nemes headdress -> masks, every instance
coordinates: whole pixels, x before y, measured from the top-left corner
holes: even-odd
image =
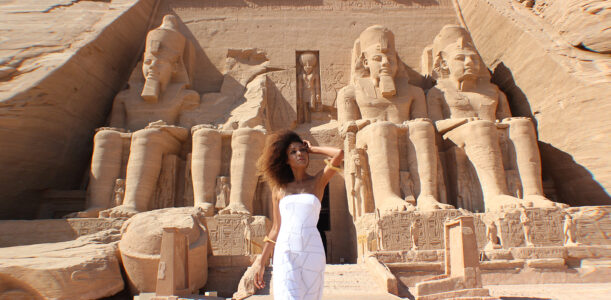
[[[440,66],[442,59],[442,52],[447,52],[453,49],[467,49],[472,50],[476,53],[478,53],[473,41],[468,31],[463,27],[456,25],[446,25],[441,30],[434,40],[432,47],[432,74],[434,78],[438,78],[443,77],[440,70],[441,66]],[[483,67],[481,75],[489,75],[485,67]]]
[[[391,49],[395,49],[395,43],[394,34],[387,28],[381,25],[374,25],[367,28],[363,31],[355,42],[353,47],[351,63],[351,82],[355,83],[358,79],[366,76],[367,72],[362,63],[362,57],[364,52],[369,48],[376,45],[380,50]]]
[[[180,82],[184,82],[190,85],[190,73],[188,67],[190,67],[190,62],[185,60],[192,59],[190,51],[192,52],[190,43],[186,39],[178,30],[178,20],[176,16],[172,15],[166,15],[163,19],[161,26],[150,31],[147,35],[145,49],[145,55],[150,54],[157,57],[168,58],[178,63],[178,71],[173,81]]]

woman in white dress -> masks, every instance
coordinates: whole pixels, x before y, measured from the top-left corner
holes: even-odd
[[[294,132],[286,130],[271,135],[268,139],[262,155],[258,162],[258,168],[272,188],[273,214],[273,225],[265,241],[262,253],[253,264],[255,275],[255,286],[259,289],[264,288],[263,274],[272,250],[274,251],[273,268],[273,295],[275,300],[312,300],[321,299],[322,295],[324,270],[326,262],[324,250],[320,235],[316,227],[325,187],[336,172],[343,158],[343,150],[331,147],[312,146],[310,142],[302,139]],[[332,158],[325,160],[327,165],[313,176],[306,173],[310,153],[326,155]]]

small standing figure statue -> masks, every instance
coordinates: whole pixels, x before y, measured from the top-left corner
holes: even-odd
[[[114,190],[113,199],[114,203],[113,204],[114,207],[119,206],[123,204],[123,202],[125,191],[125,179],[119,178],[115,180]]]
[[[416,200],[414,196],[414,184],[411,178],[411,174],[407,171],[400,171],[400,182],[401,186],[400,188],[404,196],[405,201],[409,203],[414,206],[416,205]]]
[[[498,230],[495,222],[493,220],[486,224],[486,235],[488,242],[484,249],[487,250],[492,250],[501,248],[501,246],[499,242],[498,234]]]
[[[412,250],[418,250],[418,246],[420,230],[420,226],[418,220],[414,220],[411,225],[410,228],[410,234],[412,241]]]
[[[220,210],[226,207],[229,201],[230,190],[230,186],[229,181],[227,176],[218,176],[217,178],[216,193],[216,200],[215,209]]]
[[[521,212],[520,220],[523,227],[524,236],[525,242],[527,247],[533,247],[534,245],[532,241],[533,236],[532,233],[532,220],[529,218],[524,209],[522,209]]]
[[[359,216],[361,216],[366,213],[371,212],[372,208],[369,202],[373,199],[369,187],[370,177],[368,167],[362,163],[366,162],[365,154],[365,150],[361,148],[357,148],[352,151],[352,154],[354,168],[351,173],[352,181],[352,189],[351,193],[353,198],[354,214],[354,219]]]
[[[564,231],[564,245],[567,246],[575,246],[580,244],[576,242],[576,223],[575,221],[570,214],[566,213],[564,217],[564,223],[563,227]]]
[[[311,120],[311,111],[322,111],[322,106],[320,94],[320,78],[318,72],[315,72],[317,64],[317,56],[312,52],[305,52],[300,55],[299,60],[301,67],[301,74],[299,74],[298,87],[298,107],[302,107],[300,111],[298,108],[298,123],[309,123]]]

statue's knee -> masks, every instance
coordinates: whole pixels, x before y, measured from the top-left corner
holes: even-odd
[[[191,131],[193,138],[200,137],[206,137],[208,136],[220,134],[218,130],[211,125],[197,125],[192,128]]]
[[[434,133],[434,127],[431,121],[430,121],[426,119],[416,119],[418,120],[414,120],[407,122],[407,125],[410,135],[418,134],[419,135],[433,135]]]
[[[132,141],[146,142],[151,141],[157,140],[162,138],[164,134],[162,131],[156,128],[148,128],[146,129],[142,129],[137,131],[133,133],[132,137]]]
[[[472,135],[479,136],[493,135],[495,136],[497,135],[496,130],[497,130],[496,126],[493,122],[485,120],[476,120],[468,123],[468,130]]]
[[[112,130],[100,130],[95,134],[94,139],[94,145],[98,146],[110,144],[118,144],[122,143],[122,133],[118,131]]]
[[[365,132],[368,132],[370,136],[372,136],[378,138],[391,138],[397,135],[396,134],[397,127],[394,123],[385,121],[382,122],[376,122],[367,126],[365,129],[369,129]]]
[[[258,147],[258,143],[264,141],[265,131],[259,129],[247,128],[240,128],[232,132],[232,144],[241,143],[252,144],[249,146]]]
[[[509,124],[509,128],[511,136],[512,135],[534,135],[534,126],[530,119],[526,118],[513,118],[509,121],[505,121],[503,122]]]
[[[221,133],[216,129],[208,127],[198,127],[200,128],[196,128],[192,129],[192,135],[193,143],[196,144],[200,142],[220,142],[221,138]]]

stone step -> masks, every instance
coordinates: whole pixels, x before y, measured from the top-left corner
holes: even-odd
[[[327,294],[323,294],[322,300],[398,300],[403,299],[396,296],[390,294],[374,293],[376,294],[370,293],[365,294],[333,294],[331,295]],[[273,295],[255,295],[247,298],[246,300],[274,300]]]
[[[381,300],[402,299],[393,295],[389,294],[380,287],[364,265],[356,264],[333,265],[327,264],[325,268],[324,282],[323,299],[334,300],[352,300],[379,299]],[[262,290],[258,290],[256,294],[248,298],[259,300],[273,299],[268,288],[272,279],[272,269],[268,268],[264,277],[266,284],[266,288]]]

